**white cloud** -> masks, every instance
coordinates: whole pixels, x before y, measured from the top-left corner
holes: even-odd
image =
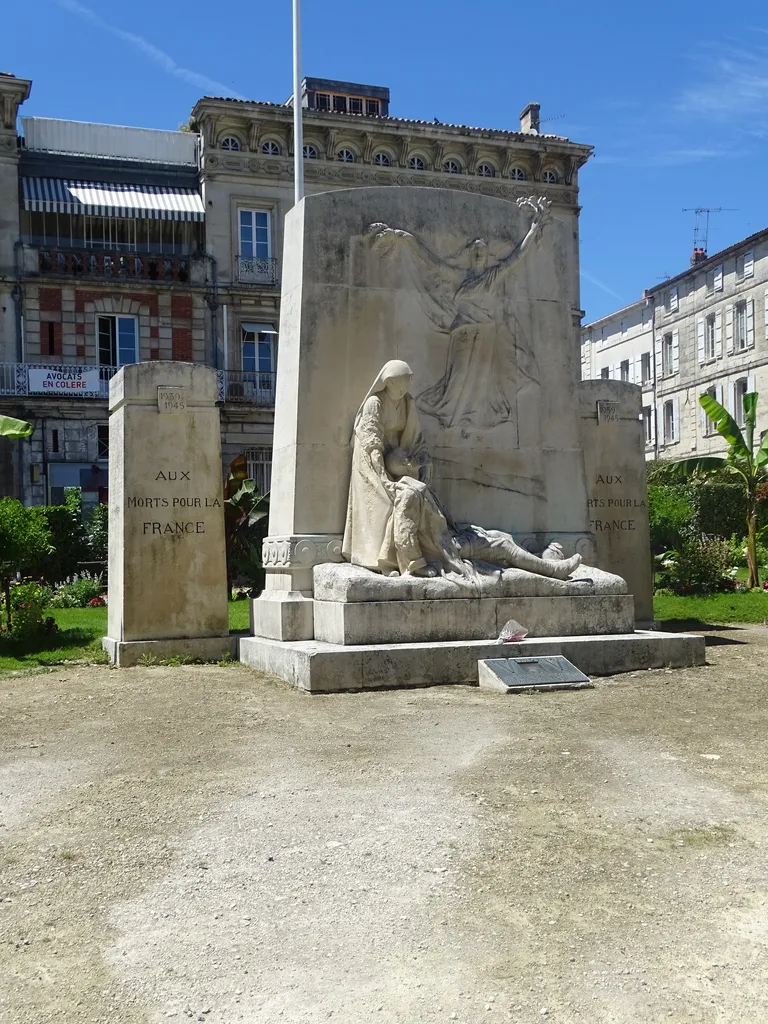
[[[166,73],[196,87],[204,93],[220,95],[240,99],[244,98],[227,86],[193,70],[178,65],[170,55],[143,37],[108,23],[92,10],[73,0],[54,0],[59,7],[89,22],[96,27],[121,39],[138,51],[146,58],[158,66]]]
[[[582,267],[581,270],[581,276],[596,287],[610,295],[619,301],[623,303],[623,297],[604,282]]]
[[[675,103],[675,108],[679,113],[722,120],[737,115],[743,116],[751,114],[764,115],[768,101],[768,51],[763,47],[746,47],[731,43],[719,44],[717,56],[713,47],[707,47],[696,59],[696,66],[701,80],[697,85],[686,88]]]

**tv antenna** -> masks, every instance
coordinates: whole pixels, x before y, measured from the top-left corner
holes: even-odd
[[[544,118],[540,118],[540,123],[543,123],[565,118],[567,114],[558,114],[560,115],[555,115]]]
[[[735,208],[724,208],[719,207],[713,207],[683,208],[683,212],[694,212],[693,250],[702,249],[706,255],[708,248],[709,218],[712,213],[727,211],[735,211]]]

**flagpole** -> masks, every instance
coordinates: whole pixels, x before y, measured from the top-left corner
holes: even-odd
[[[300,17],[300,0],[293,0],[293,74],[294,80],[293,95],[294,117],[294,168],[295,202],[298,203],[304,195],[302,110],[301,81]]]

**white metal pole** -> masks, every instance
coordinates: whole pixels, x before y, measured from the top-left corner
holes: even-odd
[[[293,94],[294,116],[294,167],[295,189],[295,202],[298,203],[304,195],[302,110],[301,79],[300,22],[300,0],[293,0],[293,71],[294,83]]]

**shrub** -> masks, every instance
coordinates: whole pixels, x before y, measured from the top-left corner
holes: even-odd
[[[694,539],[698,531],[695,498],[697,489],[689,485],[650,485],[648,489],[650,534],[652,553],[658,554],[671,549],[678,550],[688,541]]]
[[[669,590],[678,595],[691,594],[702,594],[734,589],[734,580],[730,570],[731,560],[731,551],[729,546],[721,541],[711,539],[700,541],[689,541],[683,545],[679,551],[670,551],[660,558],[660,571],[657,578],[659,589]]]
[[[698,528],[701,533],[709,536],[730,537],[735,534],[740,536],[744,534],[747,515],[747,501],[743,487],[737,484],[719,483],[706,483],[695,488],[697,500]]]
[[[10,588],[12,579],[17,576],[36,576],[35,568],[43,557],[50,551],[50,531],[43,510],[35,507],[26,507],[16,499],[2,498],[0,502],[0,585],[5,599],[6,621],[10,624],[12,610]]]
[[[11,591],[11,621],[8,633],[11,638],[22,640],[32,639],[44,630],[43,611],[50,601],[52,593],[51,589],[33,580],[25,580],[12,586]]]
[[[50,529],[53,550],[42,559],[35,573],[50,583],[57,584],[77,571],[80,563],[89,559],[89,536],[83,518],[81,488],[69,488],[65,491],[65,505],[45,506],[43,510]]]
[[[99,503],[93,510],[89,526],[90,558],[95,561],[106,562],[108,557],[108,505]]]
[[[103,587],[102,575],[91,574],[88,570],[68,578],[56,588],[50,602],[51,607],[63,608],[86,607],[96,598],[101,598]]]

